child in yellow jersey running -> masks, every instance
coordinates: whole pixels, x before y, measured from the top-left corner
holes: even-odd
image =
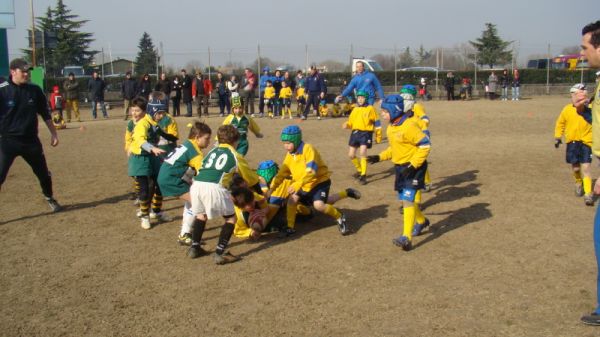
[[[324,213],[336,219],[341,235],[349,235],[352,231],[347,224],[344,214],[330,204],[334,201],[328,198],[331,184],[330,177],[331,173],[321,157],[319,152],[310,144],[303,142],[301,129],[296,125],[289,125],[282,130],[281,139],[287,153],[279,171],[271,183],[267,196],[271,195],[283,182],[287,177],[291,176],[291,184],[288,189],[289,195],[287,199],[286,214],[287,222],[286,235],[291,235],[295,232],[294,228],[296,219],[297,204],[301,203],[308,206],[312,205],[317,211]]]
[[[407,251],[412,248],[412,237],[420,234],[423,229],[429,225],[429,221],[424,217],[415,201],[423,187],[423,180],[427,164],[426,160],[430,150],[430,144],[429,139],[411,119],[412,113],[405,113],[403,98],[398,94],[385,97],[381,104],[381,110],[382,118],[390,122],[386,131],[390,146],[378,155],[367,156],[368,163],[375,163],[385,160],[390,160],[395,164],[396,176],[394,188],[403,204],[403,216],[404,224],[403,233],[400,237],[393,239],[393,243]]]
[[[572,103],[565,106],[556,121],[554,137],[555,139],[555,147],[558,148],[561,143],[563,134],[567,145],[566,152],[566,162],[571,164],[573,173],[576,183],[576,196],[583,196],[585,204],[589,206],[593,206],[594,200],[592,189],[592,179],[590,173],[590,166],[592,159],[591,145],[592,141],[591,110],[587,105],[587,91],[585,85],[581,84],[576,84],[570,90]]]
[[[297,89],[296,91],[297,111],[297,117],[300,117],[304,110],[306,105],[306,97],[305,88],[301,85],[303,84],[299,84]]]
[[[281,89],[279,93],[279,98],[282,109],[281,115],[281,119],[285,119],[286,110],[290,119],[292,119],[291,105],[292,89],[288,86],[286,81],[282,81],[281,84]]]
[[[354,175],[359,181],[363,185],[367,184],[366,176],[367,168],[367,149],[372,148],[373,136],[375,132],[375,139],[376,143],[380,143],[382,138],[381,125],[378,115],[373,106],[367,104],[368,93],[359,90],[356,95],[357,97],[357,105],[353,110],[349,117],[348,121],[343,124],[343,128],[352,130],[349,141],[349,150],[348,154],[357,171]],[[356,154],[358,149],[358,157]]]
[[[412,118],[426,135],[431,139],[431,135],[429,129],[430,120],[425,111],[424,106],[420,103],[416,102],[417,92],[416,87],[412,85],[404,85],[400,92],[404,100],[405,107],[412,104],[413,117]],[[424,182],[424,191],[428,193],[431,189],[431,180],[430,175],[429,166],[425,173]]]

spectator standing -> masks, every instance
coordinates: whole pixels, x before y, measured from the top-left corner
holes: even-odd
[[[132,100],[136,97],[138,89],[137,88],[137,82],[132,78],[130,70],[126,73],[126,77],[123,83],[122,82],[121,92],[124,102],[124,120],[127,120],[129,115],[129,111],[131,104]]]
[[[502,100],[504,101],[508,100],[508,88],[511,82],[511,80],[507,69],[504,69],[502,74],[500,78],[500,82],[502,87]]]
[[[182,95],[182,84],[180,78],[176,75],[173,80],[171,84],[171,97],[173,108],[173,116],[180,116],[180,103]]]
[[[235,75],[231,75],[230,80],[226,82],[227,84],[228,90],[229,90],[231,94],[231,98],[240,96],[239,95],[239,84],[236,76]]]
[[[384,99],[384,92],[379,80],[378,79],[375,74],[369,71],[365,70],[364,63],[360,61],[356,63],[356,74],[352,78],[350,82],[340,96],[335,100],[339,101],[343,97],[347,97],[357,91],[361,91],[365,92],[369,95],[367,101],[368,105],[372,105],[375,103],[376,93],[377,93],[379,99]]]
[[[21,156],[32,169],[39,181],[44,196],[53,213],[63,209],[53,197],[52,178],[48,169],[42,145],[38,136],[38,115],[41,116],[51,134],[51,146],[56,147],[59,142],[58,137],[49,112],[46,97],[40,87],[29,83],[29,73],[31,68],[25,60],[19,58],[11,61],[9,67],[10,75],[9,80],[0,84],[0,188],[6,179],[9,170],[16,157]]]
[[[186,107],[186,117],[192,117],[192,103],[193,99],[192,92],[192,85],[193,79],[187,74],[185,69],[181,69],[181,86],[182,100]]]
[[[88,83],[88,89],[92,106],[92,115],[93,119],[97,119],[97,105],[99,104],[101,108],[102,112],[104,118],[108,118],[104,101],[104,91],[106,87],[105,83],[100,77],[97,71],[93,71],[92,77]]]
[[[149,74],[144,74],[140,80],[140,82],[138,88],[138,96],[144,97],[147,101],[152,90],[151,80],[150,82]]]
[[[265,100],[264,93],[265,89],[267,86],[267,81],[271,81],[272,84],[273,82],[273,76],[270,75],[270,67],[266,66],[267,67],[264,67],[262,71],[263,73],[259,80],[259,111],[260,117],[263,117],[264,115]]]
[[[447,100],[449,101],[454,100],[454,87],[455,83],[454,76],[452,72],[448,72],[446,78],[445,84],[445,88],[447,92]]]
[[[310,71],[310,76],[307,77],[305,83],[306,87],[305,89],[308,96],[307,103],[303,114],[301,118],[306,121],[311,105],[312,105],[315,113],[317,115],[317,119],[321,119],[319,111],[319,106],[320,100],[325,98],[327,90],[323,77],[320,74],[315,66],[311,66]]]
[[[71,121],[71,111],[74,111],[74,116],[78,122],[81,122],[78,103],[79,95],[79,82],[75,79],[75,75],[71,72],[68,77],[63,83],[63,87],[65,94],[65,99],[66,101],[65,108],[67,116],[67,122],[70,123]]]
[[[590,68],[600,69],[600,20],[585,26],[582,31],[581,54],[587,60]],[[596,279],[597,283],[597,292],[596,307],[592,313],[581,317],[581,321],[586,324],[600,326],[600,210],[597,208],[594,220],[593,235],[593,239],[598,275]],[[592,113],[592,154],[600,158],[600,83],[598,83],[593,95],[594,99],[591,103]],[[600,180],[596,180],[594,191],[596,195],[600,194]],[[583,93],[578,99],[585,99]],[[598,207],[600,208],[600,202]]]
[[[488,78],[489,94],[489,98],[490,100],[494,100],[496,96],[496,90],[498,81],[498,77],[496,75],[494,71],[493,70]]]
[[[282,86],[282,82],[284,81],[284,77],[282,75],[280,70],[276,70],[272,80],[273,82],[273,86],[275,90],[275,97],[273,102],[274,108],[274,114],[276,117],[280,116],[281,112],[281,100],[279,99]]]
[[[208,110],[208,106],[209,98],[213,89],[212,84],[209,79],[204,77],[200,71],[198,71],[194,80],[192,84],[192,97],[196,100],[197,106],[197,111],[198,117],[202,117],[200,116],[203,109],[205,117],[209,116]]]
[[[518,69],[515,68],[513,71],[512,88],[512,100],[517,102],[520,98],[520,77]]]
[[[157,83],[154,88],[155,91],[159,91],[164,93],[166,98],[167,98],[167,114],[169,111],[168,106],[168,102],[171,92],[171,82],[167,77],[165,73],[161,73],[159,81]]]
[[[242,102],[245,115],[246,114],[250,113],[251,116],[254,117],[255,107],[254,108],[255,92],[256,86],[258,82],[255,74],[248,68],[244,68],[245,75],[243,84],[240,95],[242,99]]]
[[[215,84],[215,89],[218,96],[219,107],[220,111],[220,117],[223,117],[226,109],[228,116],[231,112],[231,107],[230,94],[228,82],[224,78],[222,73],[218,71],[217,76],[217,80]]]

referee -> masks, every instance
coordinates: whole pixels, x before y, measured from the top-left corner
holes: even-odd
[[[46,97],[40,87],[29,83],[29,72],[31,68],[25,60],[18,58],[11,61],[9,66],[10,72],[9,80],[0,84],[0,189],[6,178],[9,170],[15,158],[21,156],[29,164],[40,183],[45,198],[53,212],[59,212],[62,208],[53,197],[52,182],[51,175],[48,169],[41,142],[38,137],[38,113],[42,118],[51,134],[51,146],[57,146],[59,142],[56,131],[52,122]]]

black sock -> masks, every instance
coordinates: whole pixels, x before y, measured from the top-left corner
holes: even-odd
[[[222,255],[224,252],[233,233],[234,229],[234,224],[226,222],[222,227],[220,232],[218,244],[216,248],[216,253],[220,255]]]
[[[192,244],[199,244],[201,240],[203,233],[205,229],[206,221],[195,218],[193,223],[192,226]]]

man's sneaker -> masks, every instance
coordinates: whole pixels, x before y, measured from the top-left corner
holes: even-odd
[[[54,213],[58,212],[62,210],[62,207],[54,198],[50,197],[51,198],[46,198],[46,200],[51,209],[52,212]]]
[[[584,194],[583,188],[582,184],[576,184],[575,191],[576,196],[578,197],[582,197]]]
[[[413,228],[412,233],[413,236],[417,236],[421,235],[422,231],[427,227],[430,225],[430,221],[426,218],[425,217],[425,222],[422,224],[415,224]]]
[[[351,232],[350,228],[349,227],[346,222],[345,215],[342,213],[340,218],[336,220],[337,222],[340,233],[344,236],[350,234]]]
[[[198,244],[192,244],[188,250],[187,252],[187,256],[193,259],[197,258],[203,255],[205,255],[208,253]]]
[[[190,233],[184,233],[184,234],[179,236],[178,239],[178,243],[183,246],[191,246],[192,244],[192,238]]]
[[[213,258],[214,262],[218,265],[221,265],[235,262],[240,260],[240,258],[231,254],[232,253],[226,252],[222,254],[213,253]]]
[[[366,175],[361,175],[358,180],[361,185],[366,185],[367,183]]]
[[[306,116],[302,115],[301,118],[301,120],[306,120],[307,119]]]
[[[361,194],[360,191],[357,190],[352,188],[347,188],[346,191],[347,196],[350,198],[357,199],[357,200],[361,198]]]
[[[220,116],[218,117],[224,117],[224,114],[222,113],[218,115]]]
[[[152,219],[156,219],[162,222],[168,222],[172,221],[172,218],[165,213],[163,212],[156,213],[152,212],[150,214],[150,218]]]
[[[288,227],[285,227],[281,228],[279,235],[280,238],[283,238],[291,236],[295,234],[296,233],[295,229]]]
[[[590,315],[586,315],[581,317],[582,324],[583,323],[588,325],[599,326],[600,326],[600,315],[596,313],[591,313]]]
[[[141,227],[144,229],[151,229],[151,225],[149,217],[145,216],[141,218]]]
[[[317,120],[321,120],[321,116],[317,116]]]
[[[408,251],[412,249],[412,243],[410,239],[409,239],[405,236],[401,236],[392,240],[393,244],[400,247],[405,251]]]
[[[594,204],[594,197],[591,193],[584,196],[584,201],[587,206],[593,206]]]
[[[255,114],[250,114],[251,119],[252,118],[255,118]]]

